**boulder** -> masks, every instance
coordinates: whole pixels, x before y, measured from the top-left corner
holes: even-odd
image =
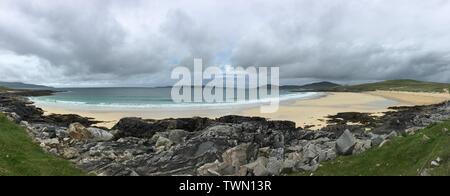
[[[394,131],[392,132],[391,133],[387,135],[386,139],[392,140],[393,139],[394,139],[400,135],[395,131]]]
[[[382,144],[380,143],[383,143],[385,139],[383,137],[379,135],[373,135],[371,139],[371,142],[372,146],[377,147],[378,147]]]
[[[157,150],[157,152],[166,151],[164,150],[169,150],[170,148],[173,144],[174,143],[170,140],[164,137],[160,136],[160,138],[159,136],[155,145],[155,147]]]
[[[14,112],[7,114],[6,116],[9,121],[17,123],[21,121],[21,117],[17,114]]]
[[[173,130],[168,131],[168,139],[175,143],[175,144],[179,144],[184,142],[186,137],[189,135],[189,132],[183,130],[177,129]]]
[[[270,157],[268,161],[267,166],[266,166],[268,174],[272,176],[276,176],[280,175],[281,172],[283,168],[283,161],[281,160],[279,160],[273,157]]]
[[[87,140],[92,138],[92,135],[90,131],[85,127],[82,124],[78,123],[71,123],[69,127],[69,135],[72,139],[79,140]]]
[[[250,144],[242,144],[227,150],[222,154],[223,163],[228,169],[232,174],[234,174],[238,172],[241,166],[247,164],[248,160],[247,152],[248,148],[249,150]]]
[[[60,143],[58,139],[57,138],[54,138],[50,139],[46,139],[41,141],[41,145],[45,146],[54,147],[58,146]]]
[[[131,137],[146,138],[150,138],[157,132],[159,132],[155,127],[152,122],[147,121],[140,118],[123,118],[111,129],[118,130],[115,136],[116,138]],[[160,131],[164,131],[165,130],[160,130]]]
[[[432,161],[431,164],[432,167],[438,167],[441,165],[436,161]]]
[[[259,157],[257,160],[251,163],[241,166],[239,173],[239,175],[244,176],[268,176],[269,174],[269,173],[266,167],[268,160],[266,157]]]
[[[366,151],[372,147],[372,144],[371,140],[357,140],[353,153],[354,154],[360,154]]]
[[[94,141],[108,141],[114,138],[113,134],[109,133],[109,132],[102,129],[91,127],[87,128],[87,129],[90,133]]]
[[[212,163],[208,163],[202,166],[197,169],[197,175],[200,176],[220,176],[219,169],[221,163],[217,160],[216,161]]]
[[[63,154],[62,156],[66,159],[72,159],[76,158],[80,155],[77,149],[70,147],[72,148],[66,148],[63,150]]]
[[[283,165],[281,171],[281,173],[288,174],[296,171],[296,168],[297,162],[292,160],[284,160]]]
[[[345,130],[343,134],[337,139],[336,144],[336,150],[339,155],[351,155],[356,144],[356,139],[353,135],[349,130]]]

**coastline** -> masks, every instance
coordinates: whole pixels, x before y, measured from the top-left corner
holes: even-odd
[[[179,175],[202,176],[269,176],[290,175],[297,172],[314,172],[318,170],[322,162],[331,161],[340,156],[348,156],[360,154],[370,149],[389,145],[392,139],[401,136],[410,136],[423,140],[422,130],[426,127],[450,119],[450,106],[448,102],[426,106],[402,107],[378,117],[362,113],[346,113],[330,117],[334,123],[315,131],[307,127],[297,127],[293,121],[268,120],[260,117],[224,116],[216,119],[204,118],[177,118],[161,120],[147,120],[135,118],[121,118],[114,131],[93,126],[94,122],[80,116],[72,115],[64,115],[44,116],[41,110],[20,96],[0,95],[0,109],[8,120],[22,126],[39,146],[46,152],[73,162],[78,168],[87,173],[103,176],[168,176]],[[346,98],[336,103],[342,110],[347,102],[351,104],[381,108],[380,102],[374,100],[388,100],[380,96],[361,93],[331,93],[327,96],[315,100],[319,101],[334,99],[337,101],[339,96]],[[231,154],[237,154],[250,158],[243,159],[236,165],[231,165],[236,158]],[[282,107],[291,107],[298,101],[287,103]],[[417,104],[423,103],[422,99],[412,100]],[[331,105],[323,102],[313,107]],[[417,171],[417,175],[422,175],[423,171]],[[423,93],[416,96],[429,96]],[[314,100],[306,100],[301,103],[310,102]],[[257,150],[259,153],[248,153]],[[230,166],[237,169],[229,170]],[[219,161],[217,157],[224,157]],[[448,129],[442,130],[448,133]]]
[[[435,104],[450,100],[450,94],[444,93],[424,93],[408,92],[386,91],[376,91],[372,92],[354,93],[335,92],[311,99],[294,99],[281,102],[279,110],[274,113],[264,114],[259,112],[259,105],[243,105],[242,107],[208,108],[175,108],[168,109],[162,108],[132,109],[110,108],[92,109],[69,107],[63,107],[38,103],[34,104],[44,110],[46,115],[51,114],[76,114],[82,116],[89,117],[102,122],[96,125],[101,127],[111,128],[121,119],[125,117],[138,117],[146,119],[187,118],[197,116],[211,118],[216,118],[228,115],[232,115],[255,116],[267,118],[271,120],[287,120],[295,122],[300,127],[308,126],[312,129],[319,129],[326,126],[327,116],[343,112],[353,112],[370,113],[373,115],[381,115],[385,112],[389,111],[388,107],[399,106],[428,105]]]

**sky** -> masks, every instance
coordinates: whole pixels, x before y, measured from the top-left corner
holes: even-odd
[[[170,74],[175,66],[192,66],[194,58],[202,58],[206,66],[279,66],[281,79],[290,83],[325,80],[346,82],[394,79],[414,79],[450,83],[450,1],[444,0],[237,0],[129,0],[125,1],[101,0],[0,0],[0,81],[15,81],[56,86],[158,86],[171,84]]]

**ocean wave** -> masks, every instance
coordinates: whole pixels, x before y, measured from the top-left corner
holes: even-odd
[[[75,101],[59,100],[47,97],[48,98],[36,97],[38,98],[33,97],[29,98],[34,102],[40,104],[46,105],[65,106],[87,107],[110,108],[196,108],[201,107],[218,108],[234,106],[251,105],[265,104],[267,103],[279,101],[281,102],[286,101],[298,99],[311,99],[318,98],[325,95],[324,93],[312,92],[305,93],[296,93],[281,95],[278,97],[272,97],[260,99],[239,101],[222,103],[154,103],[150,104],[134,103],[106,103],[102,102],[98,103],[92,103],[81,101]]]

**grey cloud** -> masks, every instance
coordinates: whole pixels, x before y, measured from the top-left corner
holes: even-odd
[[[282,78],[308,78],[351,81],[356,80],[375,80],[405,78],[450,82],[450,46],[445,43],[450,43],[450,3],[442,0],[398,0],[394,1],[348,0],[329,1],[325,0],[239,1],[210,1],[206,0],[190,1],[111,1],[107,0],[91,1],[61,1],[39,0],[35,1],[1,0],[0,5],[0,56],[1,80],[19,80],[27,82],[62,85],[161,85],[169,83],[170,70],[176,65],[192,65],[193,58],[203,58],[206,65],[267,66],[280,66]]]

